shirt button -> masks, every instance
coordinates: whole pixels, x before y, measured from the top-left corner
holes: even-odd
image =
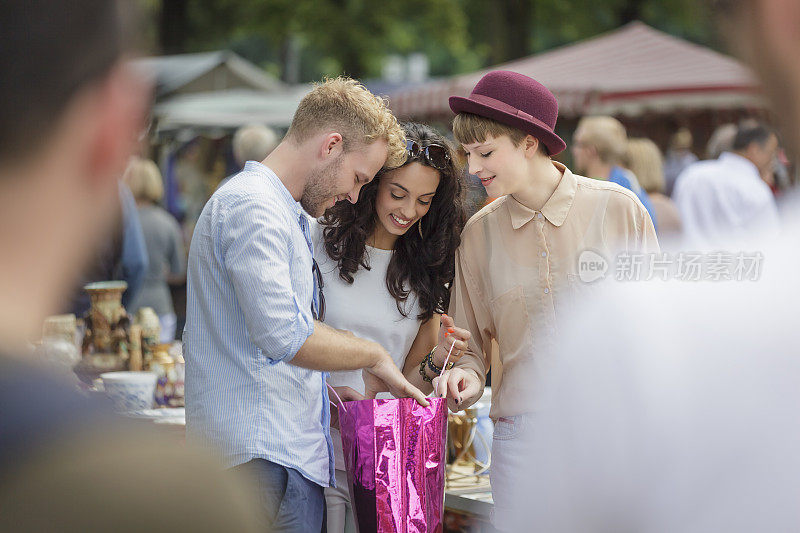
[[[541,252],[541,257],[546,257],[547,255],[547,253],[545,252]]]
[[[538,218],[536,219],[542,219],[543,215],[541,213],[537,213],[536,217]]]
[[[545,288],[544,291],[545,294],[549,294],[550,291],[549,288]]]

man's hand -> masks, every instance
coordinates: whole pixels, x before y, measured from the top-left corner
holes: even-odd
[[[341,387],[333,387],[342,402],[361,400],[365,399],[365,397],[350,387],[343,386]],[[331,416],[330,419],[330,424],[332,428],[339,429],[338,402],[336,402],[335,396],[329,398],[334,403],[334,407],[330,411]]]
[[[424,394],[416,387],[406,380],[402,373],[394,363],[389,355],[384,353],[375,365],[363,369],[362,374],[366,386],[365,394],[368,399],[375,398],[377,393],[387,391],[397,398],[406,397],[413,397],[421,405],[426,407],[430,404],[426,399]]]
[[[432,382],[435,394],[440,397],[447,397],[449,409],[453,412],[468,408],[478,400],[479,400],[483,393],[483,384],[474,371],[464,369],[456,367],[450,370],[445,370],[442,375],[433,379]]]

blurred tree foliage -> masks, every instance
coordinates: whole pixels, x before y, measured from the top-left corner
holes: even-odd
[[[388,55],[421,52],[428,56],[432,75],[437,76],[465,72],[519,58],[611,30],[633,20],[640,20],[664,31],[703,44],[717,47],[705,3],[694,0],[492,0],[406,0],[400,1],[354,0],[140,0],[149,27],[144,30],[154,53],[179,53],[229,48],[288,81],[301,82],[341,73],[367,78],[380,76],[383,59]]]

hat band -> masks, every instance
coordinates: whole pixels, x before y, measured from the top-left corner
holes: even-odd
[[[525,120],[532,122],[541,127],[551,132],[553,131],[553,128],[545,123],[541,120],[500,100],[484,95],[474,93],[470,95],[469,99],[474,101],[494,108],[506,113],[517,116]]]

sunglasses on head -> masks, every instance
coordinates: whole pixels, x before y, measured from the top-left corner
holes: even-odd
[[[411,158],[415,159],[424,156],[425,161],[432,167],[439,170],[445,170],[450,160],[450,156],[447,149],[443,146],[438,144],[432,144],[422,147],[415,141],[411,140],[406,140],[406,149]]]

